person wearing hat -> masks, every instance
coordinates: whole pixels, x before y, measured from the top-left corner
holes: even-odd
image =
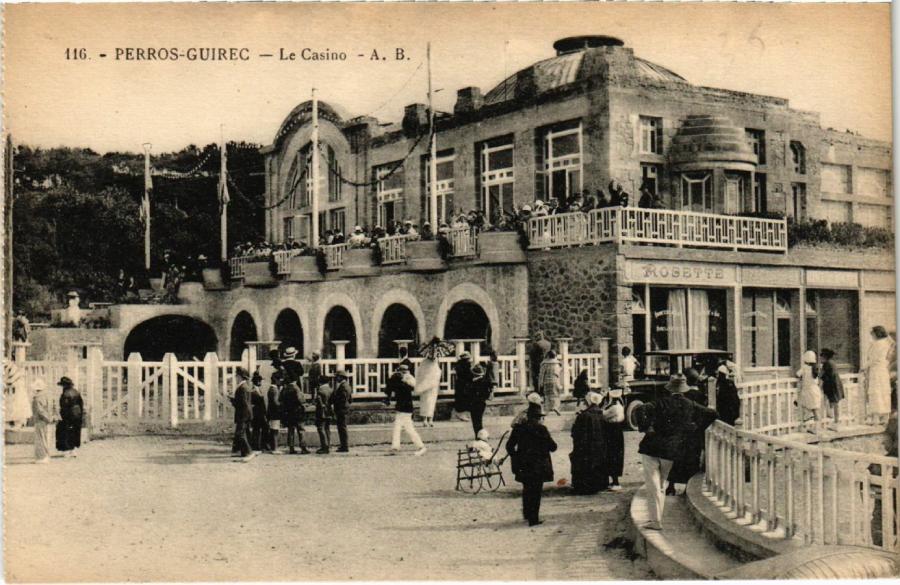
[[[607,469],[610,479],[610,491],[622,491],[618,479],[623,475],[624,467],[624,433],[625,411],[622,388],[613,388],[604,393],[600,408],[603,413],[603,430],[607,452],[606,461]]]
[[[335,372],[335,380],[337,385],[331,396],[331,403],[335,418],[340,444],[337,452],[349,452],[349,444],[347,422],[349,415],[350,406],[352,402],[352,388],[349,382],[349,374],[345,369],[340,369]]]
[[[287,382],[290,375],[289,358],[283,362],[285,381],[279,399],[282,408],[281,423],[287,430],[288,454],[296,454],[295,443],[299,442],[300,451],[302,455],[311,453],[306,446],[304,437],[303,422],[305,415],[304,401],[298,382]]]
[[[506,448],[516,480],[523,484],[522,501],[523,517],[531,527],[542,523],[539,517],[543,483],[553,481],[553,468],[550,454],[557,450],[557,445],[542,422],[543,410],[540,404],[529,403],[526,421],[514,427],[506,444]]]
[[[266,450],[271,453],[277,453],[278,436],[281,425],[282,408],[280,402],[280,396],[282,388],[283,374],[279,367],[271,376],[271,383],[267,393],[266,410],[269,432],[266,443]]]
[[[557,358],[555,352],[550,349],[547,353],[541,365],[539,376],[540,380],[540,391],[544,398],[545,402],[545,409],[549,412],[553,412],[559,416],[561,403],[560,394],[561,386],[560,382],[561,364]]]
[[[329,454],[331,442],[331,422],[334,418],[332,400],[333,389],[327,376],[320,376],[318,380],[319,384],[315,391],[314,403],[315,407],[315,423],[319,440],[319,449],[315,452],[318,454]]]
[[[820,377],[822,391],[827,400],[832,420],[837,421],[839,417],[838,404],[844,399],[845,395],[843,384],[836,366],[832,360],[835,355],[834,351],[824,347],[821,351],[822,360]]]
[[[576,416],[571,431],[573,449],[569,456],[571,463],[572,488],[576,494],[591,495],[607,489],[609,477],[607,466],[607,446],[603,429],[603,412],[600,407],[604,397],[599,393],[591,391],[587,393],[586,399],[588,406]]]
[[[264,450],[268,439],[269,431],[266,400],[261,388],[263,381],[262,375],[257,371],[252,374],[252,384],[250,392],[251,407],[252,411],[250,443],[253,450],[258,451]]]
[[[540,373],[541,365],[546,355],[551,349],[551,344],[545,337],[543,331],[539,330],[535,332],[531,348],[529,352],[529,363],[531,371],[532,387],[533,391],[540,393]]]
[[[472,371],[471,354],[464,350],[458,357],[457,361],[454,365],[455,378],[454,389],[454,405],[455,417],[459,420],[469,422],[470,418],[462,413],[468,412],[470,408],[473,376]]]
[[[677,495],[676,484],[686,484],[701,468],[702,455],[705,445],[705,430],[719,415],[709,416],[714,411],[705,408],[708,404],[707,393],[699,389],[706,386],[706,381],[695,368],[689,368],[684,371],[685,381],[689,389],[680,395],[697,405],[705,410],[693,409],[691,416],[693,417],[691,421],[692,429],[685,433],[683,447],[680,457],[675,460],[668,477],[668,485],[666,489],[666,495]]]
[[[234,445],[238,448],[242,461],[248,461],[255,456],[247,436],[249,426],[252,420],[253,414],[250,390],[248,380],[250,376],[246,368],[238,367],[235,373],[238,383],[233,395],[229,397],[234,410],[234,422],[235,426],[234,439]]]
[[[62,387],[62,392],[59,401],[60,420],[57,425],[56,449],[70,456],[77,456],[77,450],[81,445],[81,429],[83,425],[84,405],[81,395],[74,387],[72,380],[67,377],[62,377],[57,385]]]
[[[79,326],[81,322],[82,314],[80,307],[80,299],[79,294],[75,291],[71,291],[67,293],[67,307],[64,312],[63,317],[63,321],[68,324]]]
[[[297,385],[299,389],[304,372],[304,368],[298,358],[298,350],[292,346],[285,349],[281,363],[281,367],[284,372],[284,383],[287,385],[293,384]]]
[[[401,432],[406,431],[413,443],[417,447],[416,456],[422,456],[427,450],[412,422],[413,404],[413,397],[415,385],[415,380],[411,375],[407,366],[401,364],[393,373],[387,382],[385,404],[389,404],[393,396],[396,410],[392,436],[391,450],[395,452],[400,451]]]
[[[54,421],[51,400],[46,391],[46,387],[43,379],[38,378],[31,384],[32,397],[32,409],[34,425],[34,442],[35,462],[43,464],[50,462],[49,447],[49,425]]]
[[[511,428],[523,423],[527,420],[528,407],[532,404],[543,405],[543,398],[538,392],[531,392],[526,395],[526,408],[515,416],[511,424]]]
[[[310,362],[308,366],[307,375],[308,387],[314,391],[320,386],[320,378],[322,374],[322,369],[320,361],[320,354],[317,352],[312,352],[310,356]]]
[[[741,403],[735,381],[734,371],[729,368],[726,363],[722,363],[717,369],[716,378],[716,400],[715,404],[719,419],[732,427],[740,416]]]
[[[663,392],[657,399],[641,406],[636,410],[636,417],[640,431],[645,433],[639,445],[639,449],[645,481],[645,489],[648,502],[649,522],[643,527],[654,530],[662,530],[662,523],[665,501],[664,486],[674,463],[681,455],[685,447],[685,436],[695,428],[693,422],[696,418],[694,411],[699,410],[701,414],[714,420],[716,416],[715,411],[698,405],[683,396],[689,389],[685,376],[681,373],[672,375]]]
[[[476,437],[483,427],[483,416],[486,409],[486,404],[490,396],[492,389],[484,367],[479,364],[472,367],[472,380],[470,386],[470,393],[469,408],[473,430]]]
[[[804,424],[811,420],[814,420],[812,432],[816,433],[820,432],[822,393],[818,378],[818,359],[815,351],[809,350],[803,353],[801,367],[797,372],[799,383],[798,403],[801,407],[801,420]]]

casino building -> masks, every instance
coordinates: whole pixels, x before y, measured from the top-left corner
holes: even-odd
[[[645,182],[665,202],[666,212],[613,211],[585,220],[546,220],[531,227],[531,250],[527,253],[529,330],[543,329],[553,336],[572,337],[573,350],[592,351],[601,336],[612,339],[614,349],[714,348],[731,350],[746,376],[791,372],[804,349],[832,347],[846,368],[859,368],[873,324],[895,330],[894,267],[891,251],[877,252],[787,244],[787,221],[754,219],[767,216],[800,221],[810,218],[888,228],[892,226],[891,144],[821,127],[818,114],[791,108],[787,99],[694,85],[673,71],[639,57],[619,39],[602,35],[561,39],[552,45],[557,53],[510,76],[485,93],[478,87],[459,88],[453,113],[436,112],[438,216],[442,219],[455,210],[481,209],[489,214],[553,197],[562,202],[578,193],[606,188],[611,179],[621,183],[636,205],[639,186]],[[384,124],[371,117],[343,118],[335,108],[320,102],[320,143],[328,171],[320,175],[319,228],[346,231],[356,225],[381,225],[400,218],[426,222],[430,202],[428,112],[424,104],[407,105],[402,123]],[[311,102],[304,102],[287,115],[272,144],[264,148],[268,210],[266,230],[269,240],[308,239],[310,231]]]

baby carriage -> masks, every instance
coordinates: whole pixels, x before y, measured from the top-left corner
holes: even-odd
[[[483,459],[475,449],[467,448],[458,450],[456,490],[468,493],[475,494],[483,490],[492,491],[498,490],[500,486],[505,484],[501,467],[507,457],[500,455],[500,450],[509,431],[505,431],[501,437],[490,459]]]

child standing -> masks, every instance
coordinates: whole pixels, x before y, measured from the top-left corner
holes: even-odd
[[[831,416],[835,425],[838,421],[838,404],[844,397],[844,391],[842,382],[839,373],[835,364],[831,361],[835,355],[833,350],[829,349],[822,349],[821,354],[823,359],[821,371],[821,388],[824,395],[827,399],[830,412],[826,414]]]
[[[816,352],[809,350],[804,353],[802,358],[803,364],[797,374],[799,381],[799,404],[802,409],[802,418],[804,425],[809,419],[804,411],[812,411],[812,417],[815,421],[814,432],[818,434],[820,429],[822,393],[818,381],[818,369]]]

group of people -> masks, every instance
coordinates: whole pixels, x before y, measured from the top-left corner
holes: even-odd
[[[63,376],[57,384],[62,389],[58,401],[58,408],[49,394],[43,380],[39,378],[31,383],[32,399],[31,407],[34,426],[34,447],[35,461],[42,464],[50,462],[50,430],[55,424],[55,448],[68,457],[76,457],[81,444],[81,434],[85,415],[83,399],[70,378]]]

